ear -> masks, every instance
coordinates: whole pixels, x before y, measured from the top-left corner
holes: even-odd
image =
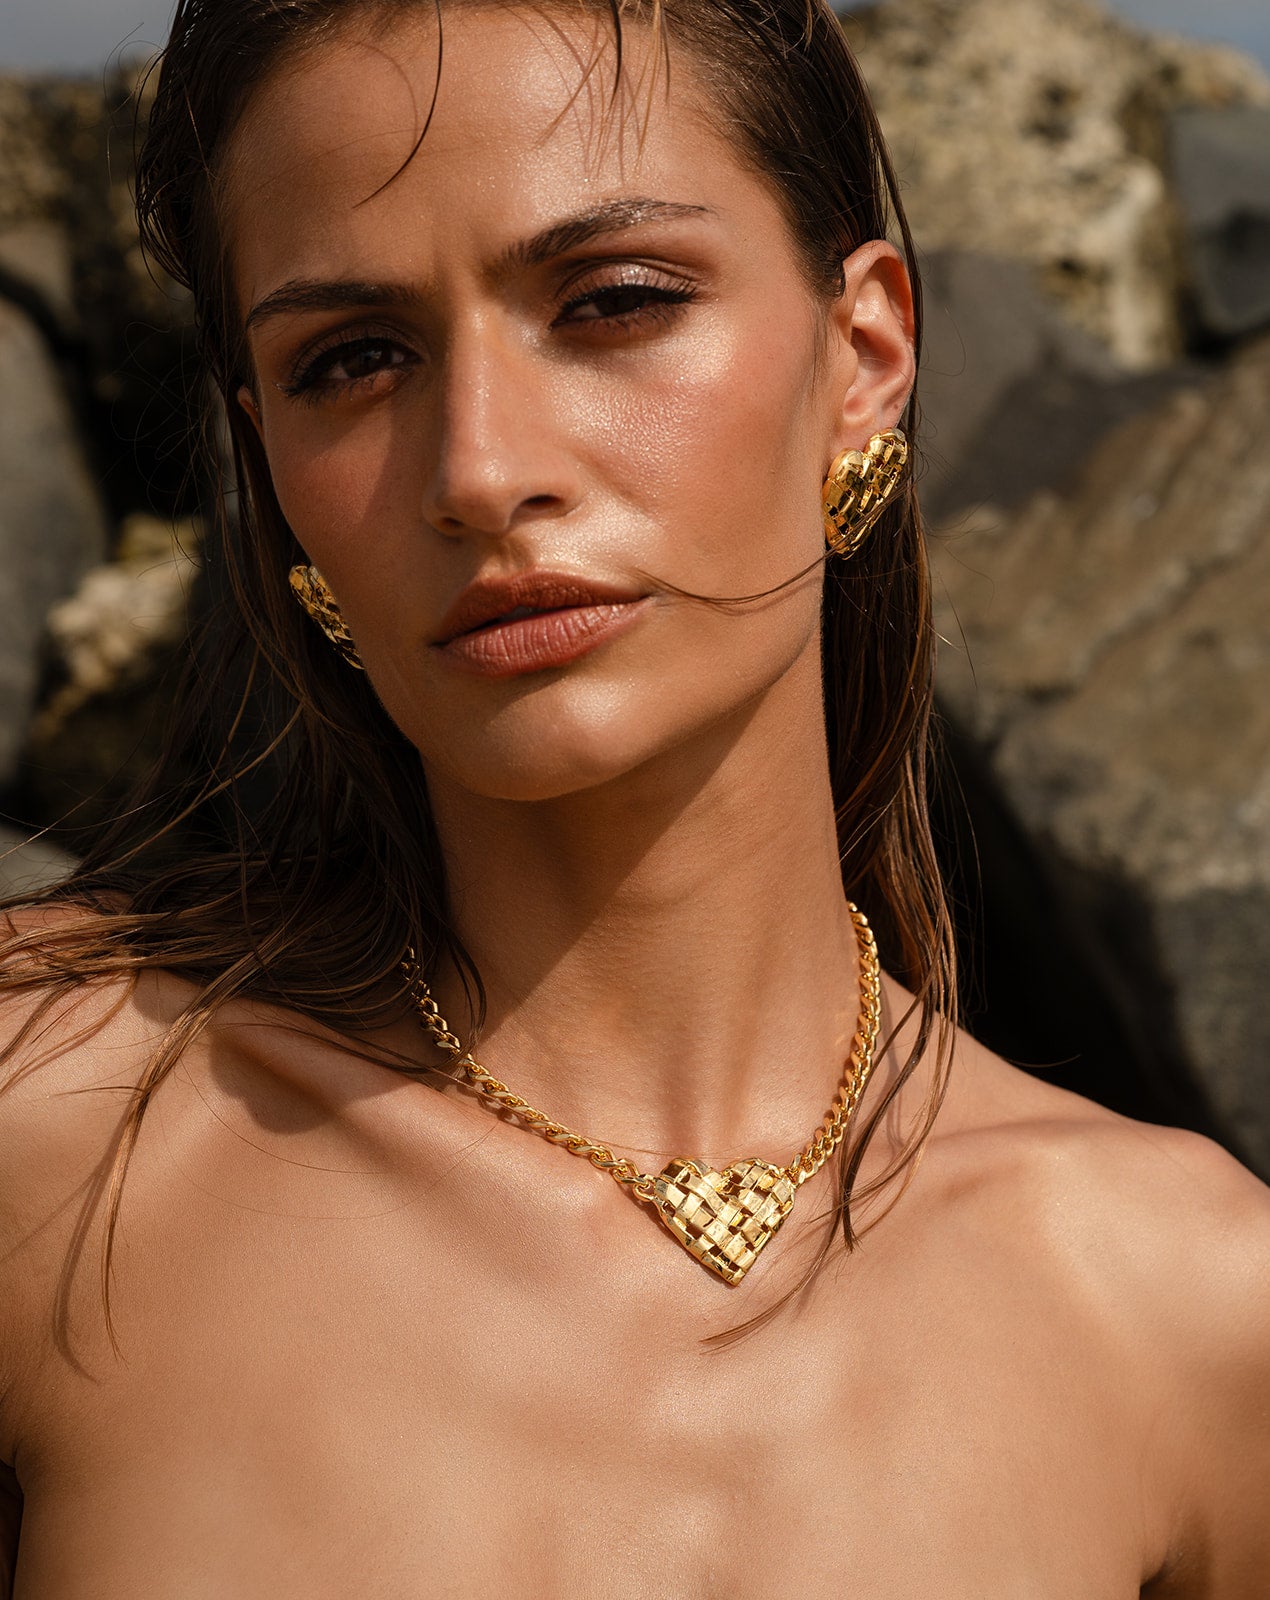
[[[263,445],[264,440],[262,422],[259,407],[253,390],[246,384],[241,384],[236,395],[237,403],[247,415]]]
[[[874,433],[898,425],[917,377],[913,293],[905,263],[897,250],[885,240],[874,240],[863,245],[843,262],[843,290],[830,310],[830,367],[832,374],[831,456],[845,449],[861,449]]]

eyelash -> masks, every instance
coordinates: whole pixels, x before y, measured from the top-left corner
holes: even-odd
[[[643,315],[662,322],[671,320],[678,308],[692,301],[696,294],[695,287],[682,280],[671,283],[652,281],[646,277],[623,276],[614,281],[593,284],[584,291],[576,293],[562,308],[552,325],[554,329],[565,324],[573,312],[590,303],[598,303],[612,297],[632,294],[643,297],[643,303],[637,307],[582,321],[626,326]]]
[[[341,360],[348,361],[375,349],[405,351],[405,346],[396,333],[369,328],[351,336],[346,329],[305,352],[288,379],[277,386],[285,396],[309,403],[316,403],[336,393],[347,395],[365,384],[372,383],[386,372],[415,365],[418,358],[406,350],[407,360],[391,363],[355,378],[341,380],[329,378],[328,374]]]
[[[276,385],[285,396],[312,404],[337,396],[345,396],[395,370],[405,370],[417,364],[419,358],[410,353],[395,333],[369,329],[350,337],[346,329],[304,354],[289,379]],[[673,320],[678,310],[696,298],[696,289],[686,282],[655,283],[643,278],[623,277],[619,280],[595,285],[570,297],[550,324],[553,330],[570,325],[621,332],[651,322],[664,324]],[[333,379],[327,375],[341,360],[350,361],[377,348],[405,353],[407,359],[390,362],[355,378]],[[634,295],[640,303],[590,318],[577,318],[575,314],[589,303],[601,307],[604,302]]]

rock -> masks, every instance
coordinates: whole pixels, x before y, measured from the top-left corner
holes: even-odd
[[[132,80],[118,73],[102,82],[89,79],[42,77],[0,77],[0,233],[42,224],[68,230],[77,275],[91,280],[103,264],[110,272],[136,248],[136,227],[128,187],[131,176],[131,155],[138,91]],[[162,308],[147,272],[132,283],[130,298]],[[76,285],[79,298],[91,298],[91,283]]]
[[[88,570],[74,593],[53,607],[48,617],[49,690],[33,722],[17,793],[26,813],[57,824],[73,849],[89,849],[96,830],[113,818],[161,755],[171,706],[174,679],[181,666],[191,597],[200,579],[198,526],[135,514],[124,520],[116,559]]]
[[[958,470],[986,422],[996,412],[1003,395],[1059,359],[1068,329],[1037,289],[1032,272],[1018,262],[976,253],[951,250],[931,253],[923,262],[922,273],[926,315],[921,381],[926,469],[923,485],[924,504],[929,514],[946,510],[940,492]]]
[[[32,838],[25,833],[0,825],[0,900],[10,896],[33,893],[55,884],[68,875],[75,865],[74,858],[37,836]]]
[[[82,93],[82,86],[10,77],[0,79],[0,226],[58,220],[63,216],[71,188],[65,139],[58,135],[91,101],[100,97]]]
[[[192,396],[186,373],[190,321],[188,296],[152,275],[139,247],[131,190],[138,112],[144,121],[145,99],[133,78],[119,72],[102,81],[0,76],[0,296],[21,307],[39,328],[79,390],[79,409],[109,450],[112,511],[121,512],[143,505],[179,514],[191,506],[188,455],[176,442],[189,421]]]
[[[950,250],[932,254],[923,262],[926,320],[922,368],[922,498],[927,515],[939,521],[986,500],[1008,509],[1042,488],[1061,488],[1109,427],[1146,408],[1178,385],[1194,380],[1196,369],[1182,364],[1151,374],[1125,374],[1097,340],[1072,324],[1037,287],[1034,273],[1020,262]]]
[[[1172,120],[1172,155],[1176,195],[1187,233],[1188,253],[1198,315],[1205,330],[1223,338],[1243,336],[1270,323],[1270,109],[1241,107],[1223,110],[1192,110],[1177,114]]]
[[[927,250],[961,250],[1026,262],[1071,320],[1099,339],[1130,371],[1170,364],[1182,350],[1184,281],[1164,169],[1171,112],[1194,104],[1270,104],[1270,80],[1232,52],[1188,42],[1185,49],[1140,32],[1084,0],[896,0],[846,18],[847,35],[859,55],[904,186],[905,201],[919,243]]]
[[[107,527],[99,496],[77,435],[76,422],[43,341],[25,316],[0,302],[0,397],[6,421],[0,437],[0,786],[12,782],[40,678],[40,656],[48,607],[71,591],[87,568],[105,557]]]
[[[959,733],[973,743],[1010,811],[1045,861],[1066,913],[1087,930],[1109,990],[1133,998],[1135,1030],[1195,1075],[1232,1138],[1265,1171],[1270,1171],[1270,1012],[1265,1003],[1265,974],[1270,968],[1270,454],[1270,342],[1253,345],[1207,386],[1186,388],[1113,432],[1094,454],[1072,493],[1038,495],[1015,517],[986,514],[935,543],[940,634],[965,645],[942,650],[940,696]]]
[[[1137,36],[1151,53],[1153,71],[1170,108],[1191,107],[1217,110],[1240,106],[1270,107],[1270,78],[1255,57],[1231,46],[1168,33],[1153,32]]]
[[[53,221],[27,221],[0,228],[0,293],[5,299],[27,302],[32,297],[62,329],[71,330],[78,322],[74,291],[72,251],[65,227]]]
[[[174,526],[143,514],[134,514],[124,521],[115,561],[89,569],[73,594],[51,607],[46,624],[61,681],[42,709],[33,735],[39,743],[54,738],[67,719],[95,698],[131,689],[148,678],[157,658],[176,647],[186,635],[189,593],[198,567],[194,555],[198,541],[192,524]]]

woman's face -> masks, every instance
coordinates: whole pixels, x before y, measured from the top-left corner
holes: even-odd
[[[436,86],[436,26],[423,22],[350,29],[299,56],[258,90],[233,141],[224,189],[225,221],[256,381],[241,398],[260,429],[282,513],[335,592],[378,696],[436,778],[496,798],[545,799],[613,779],[783,691],[818,728],[819,572],[762,605],[719,611],[665,592],[659,582],[711,597],[753,594],[784,582],[822,553],[819,488],[832,455],[895,420],[908,385],[852,345],[849,314],[827,307],[809,290],[775,194],[711,128],[707,100],[687,59],[673,57],[671,78],[613,108],[611,58],[589,74],[606,35],[584,16],[466,5],[445,11],[444,67],[427,136],[410,157]],[[627,82],[637,85],[648,42],[633,28],[627,38]]]

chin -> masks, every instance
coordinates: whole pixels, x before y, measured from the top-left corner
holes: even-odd
[[[605,696],[599,705],[591,701],[583,708],[562,704],[546,689],[526,694],[483,719],[469,720],[447,732],[432,726],[416,743],[431,781],[439,776],[469,793],[493,800],[526,803],[554,800],[614,783],[691,737],[691,730],[667,724],[663,708],[633,706],[629,694]]]
[[[788,709],[806,699],[820,706],[819,615],[801,627],[763,640],[766,648],[755,648],[752,634],[717,627],[714,639],[702,628],[691,650],[661,649],[655,662],[627,655],[620,663],[592,661],[573,668],[491,684],[428,683],[420,702],[388,712],[419,751],[429,778],[491,800],[528,803],[557,800],[640,776],[669,793],[693,787],[718,761],[761,702],[772,696]],[[654,804],[654,791],[641,781],[632,792],[632,805]]]

